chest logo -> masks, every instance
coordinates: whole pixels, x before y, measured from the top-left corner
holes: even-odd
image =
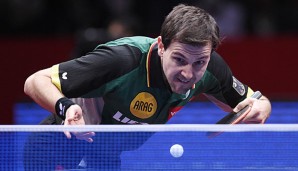
[[[148,118],[155,114],[157,107],[157,103],[155,98],[154,97],[154,96],[147,92],[141,92],[133,99],[130,105],[130,110],[133,115],[139,118],[144,119]]]
[[[62,79],[66,80],[67,78],[67,72],[64,72],[62,75]]]

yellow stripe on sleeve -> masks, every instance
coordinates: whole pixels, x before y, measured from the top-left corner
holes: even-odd
[[[247,96],[245,97],[251,97],[253,95],[254,91],[249,87],[248,88]]]
[[[53,65],[51,68],[51,79],[53,84],[58,88],[60,92],[62,92],[60,79],[59,76],[59,65],[57,64],[58,65]]]

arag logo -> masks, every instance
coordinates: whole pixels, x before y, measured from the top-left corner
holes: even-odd
[[[155,98],[154,97],[154,96],[147,92],[141,92],[133,99],[130,105],[130,110],[133,115],[139,118],[145,119],[150,117],[155,114],[157,107],[157,103]]]

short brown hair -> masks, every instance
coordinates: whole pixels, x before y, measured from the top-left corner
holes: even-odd
[[[161,32],[162,41],[165,49],[168,47],[172,40],[176,40],[182,43],[198,45],[207,44],[208,42],[212,43],[212,48],[215,50],[220,43],[219,33],[219,29],[217,24],[214,18],[208,13],[204,10],[200,8],[195,6],[190,6],[181,4],[174,7],[172,11],[167,15],[162,25]]]

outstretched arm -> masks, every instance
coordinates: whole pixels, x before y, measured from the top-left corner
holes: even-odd
[[[55,113],[55,105],[58,100],[64,96],[58,89],[51,81],[51,68],[46,68],[48,69],[41,70],[29,76],[25,82],[24,88],[24,92],[29,96],[37,103],[42,107],[49,111],[53,113]]]
[[[55,106],[58,100],[64,97],[64,96],[52,82],[51,79],[51,68],[47,68],[47,69],[42,70],[35,73],[28,77],[26,81],[25,82],[24,88],[24,92],[29,96],[38,104],[42,107],[49,111],[53,113],[56,113]],[[67,125],[85,125],[85,123],[81,107],[78,105],[74,104],[69,107],[65,113],[65,120],[64,124]],[[91,142],[93,141],[91,137],[95,134],[94,133],[88,134],[87,133],[82,136],[82,133],[74,133],[78,139],[87,140],[85,141]],[[69,132],[65,132],[65,134],[67,138],[71,138],[71,134]]]

